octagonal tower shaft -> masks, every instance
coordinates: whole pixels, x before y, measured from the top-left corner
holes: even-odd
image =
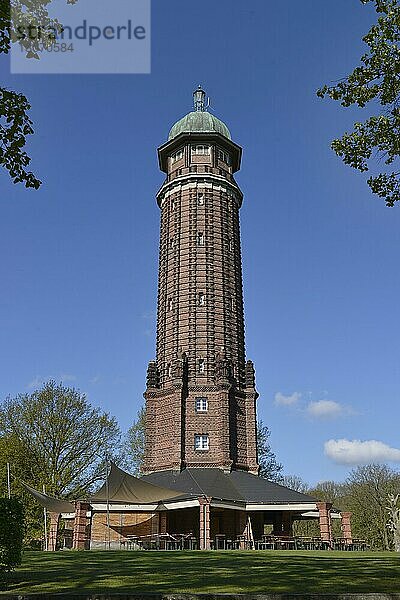
[[[183,131],[159,149],[160,167],[168,175],[157,196],[161,215],[157,324],[157,342],[156,361],[149,364],[146,398],[146,444],[144,472],[191,466],[199,466],[242,469],[257,473],[255,391],[253,363],[245,361],[244,325],[239,213],[243,195],[232,176],[240,168],[241,148],[217,131]]]

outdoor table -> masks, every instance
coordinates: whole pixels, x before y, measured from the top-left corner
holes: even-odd
[[[197,538],[191,534],[190,536],[186,536],[183,541],[183,545],[184,549],[192,550],[196,550],[197,548]]]
[[[284,538],[278,537],[280,538],[276,538],[279,549],[286,550],[296,549],[296,543],[294,538]]]
[[[225,534],[216,534],[215,539],[215,549],[217,550],[222,549],[226,549],[226,538]]]
[[[295,537],[295,541],[296,549],[314,550],[315,549],[315,545],[312,537]]]
[[[335,538],[332,543],[333,549],[343,551],[352,549],[350,547],[350,545],[345,538]]]
[[[327,541],[328,540],[323,540],[320,538],[313,538],[314,549],[317,550],[327,550],[331,548],[331,542]]]
[[[142,539],[137,536],[131,535],[126,535],[127,541],[126,539],[126,543],[127,549],[132,550],[130,549],[135,548],[135,544],[136,545],[138,549],[142,549],[143,545]]]
[[[255,544],[256,549],[260,550],[275,549],[275,543],[276,545],[275,539],[273,536],[267,535],[263,535],[261,540],[256,541]]]

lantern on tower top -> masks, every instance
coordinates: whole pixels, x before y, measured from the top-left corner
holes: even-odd
[[[195,90],[193,95],[194,97],[194,107],[195,111],[199,111],[204,112],[206,109],[206,94],[201,85],[200,84],[196,90]]]

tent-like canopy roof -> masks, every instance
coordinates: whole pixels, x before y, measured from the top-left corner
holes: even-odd
[[[50,512],[59,513],[71,513],[75,512],[75,508],[74,504],[65,500],[60,500],[38,491],[21,481],[22,484],[40,504]]]
[[[123,471],[112,462],[108,480],[108,494],[107,491],[107,482],[105,482],[99,490],[95,493],[89,499],[91,503],[101,503],[109,501],[114,503],[139,504],[153,503],[178,497],[183,495],[181,491],[172,490],[146,481],[142,478],[135,477]]]
[[[135,504],[141,504],[156,503],[175,498],[182,497],[182,492],[165,488],[145,481],[129,474],[120,469],[112,462],[108,480],[108,486],[106,481],[98,491],[93,494],[88,500],[92,503],[105,503],[108,501],[112,503]],[[74,504],[65,500],[60,500],[38,491],[23,482],[24,486],[41,505],[51,512],[60,513],[71,513],[75,512],[75,508]]]

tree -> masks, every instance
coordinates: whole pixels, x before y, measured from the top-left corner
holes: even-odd
[[[283,468],[282,464],[278,462],[275,454],[272,450],[269,440],[271,434],[269,428],[264,424],[262,420],[257,421],[257,440],[258,460],[260,467],[260,476],[262,477],[278,483],[282,483],[283,479],[281,472]]]
[[[367,51],[361,58],[361,65],[356,67],[352,73],[334,86],[324,86],[316,92],[320,98],[327,96],[338,101],[345,107],[353,105],[363,108],[372,101],[374,106],[381,106],[377,114],[372,116],[365,121],[355,123],[353,131],[345,133],[341,138],[333,140],[331,147],[343,162],[362,172],[369,171],[371,159],[383,160],[388,167],[382,172],[370,177],[367,182],[373,192],[385,200],[387,206],[393,206],[400,198],[400,172],[398,166],[400,147],[400,8],[398,0],[360,0],[364,5],[374,1],[376,11],[379,15],[377,22],[363,38],[368,47]]]
[[[21,483],[23,481],[30,484],[41,491],[43,485],[39,466],[14,434],[0,434],[0,496],[6,497],[7,493],[7,463],[11,464],[11,486],[12,496],[18,498],[24,507],[25,521],[26,526],[25,545],[31,547],[31,540],[36,540],[41,538],[43,534],[43,510]]]
[[[396,552],[400,552],[400,509],[399,504],[400,494],[389,494],[388,499],[388,503],[387,510],[389,514],[389,520],[387,526],[393,537],[393,542],[394,548]]]
[[[24,523],[24,514],[22,504],[14,498],[0,498],[0,581],[5,579],[8,573],[10,572],[21,563],[22,555],[22,550]]]
[[[115,456],[119,449],[120,439],[120,431],[115,419],[97,408],[92,408],[84,395],[77,390],[49,381],[40,389],[29,395],[25,394],[12,398],[7,398],[0,406],[0,434],[1,462],[7,461],[11,463],[14,474],[39,489],[42,485],[46,485],[46,491],[59,497],[76,497],[88,492],[94,484],[104,478],[104,458],[106,451]]]
[[[55,41],[55,32],[62,32],[62,25],[55,19],[51,19],[47,11],[47,7],[52,0],[0,0],[0,54],[8,54],[12,43],[19,43],[26,54],[27,58],[38,59],[41,47],[49,48]],[[27,170],[31,159],[24,150],[27,136],[33,134],[33,124],[28,114],[31,107],[26,97],[20,93],[0,87],[0,165],[8,171],[14,183],[23,182],[27,188],[39,189],[41,182],[32,172]],[[18,31],[18,27],[27,27],[33,24],[41,24],[41,37],[27,36],[21,40]],[[66,0],[70,4],[74,4],[77,0]]]
[[[308,493],[309,487],[307,483],[302,480],[299,476],[295,475],[286,475],[282,477],[282,484],[292,490],[297,491],[301,493]]]
[[[140,471],[144,458],[145,442],[145,408],[144,406],[138,410],[137,416],[127,433],[127,437],[125,447],[126,464],[127,466],[133,474],[138,475]]]
[[[319,500],[328,502],[333,504],[335,508],[342,508],[342,500],[346,493],[346,488],[344,484],[335,482],[330,480],[326,480],[318,483],[314,488],[309,491],[311,495]]]
[[[352,512],[353,535],[367,540],[373,547],[390,551],[392,545],[388,534],[387,519],[387,500],[390,494],[398,495],[400,488],[400,474],[394,471],[386,465],[372,464],[354,469],[346,480],[346,495],[344,499],[345,509]]]

